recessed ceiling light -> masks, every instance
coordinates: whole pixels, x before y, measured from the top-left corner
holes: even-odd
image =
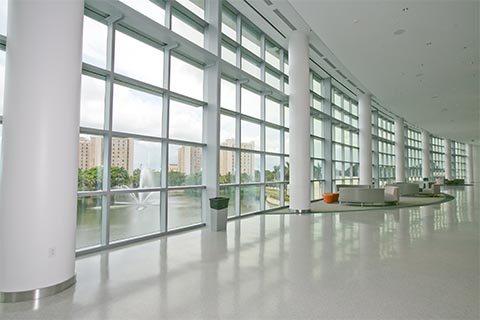
[[[410,9],[407,7],[402,9],[403,12],[406,12]]]
[[[443,108],[441,111],[446,112],[444,111],[448,111],[448,108]]]
[[[354,24],[355,22],[355,24],[359,22],[359,20],[358,19],[354,19],[353,22]]]
[[[434,99],[438,98],[438,95],[434,95],[433,97],[432,95],[432,99]]]
[[[392,34],[396,35],[400,35],[406,32],[406,30],[404,29],[399,29],[397,30]]]
[[[416,77],[419,77],[424,76],[424,73],[420,73],[416,74]]]
[[[467,46],[464,46],[463,48],[464,50],[467,49]]]
[[[432,42],[427,42],[426,44],[427,46],[431,46],[432,44]]]

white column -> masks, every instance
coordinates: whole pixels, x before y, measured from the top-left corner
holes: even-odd
[[[205,99],[208,103],[208,107],[204,109],[203,127],[205,127],[203,140],[206,144],[203,160],[204,176],[204,182],[207,188],[207,198],[217,197],[219,192],[219,161],[220,129],[220,66],[218,61],[205,69],[204,78],[204,82],[209,85],[204,86],[204,95]],[[221,23],[221,5],[219,1],[206,1],[205,10],[206,19],[212,27],[207,29],[205,40],[205,46],[208,50],[216,55],[220,55],[220,44],[221,35],[219,31]],[[208,221],[209,217],[209,206],[205,206],[204,215],[204,221]]]
[[[401,118],[396,118],[395,121],[395,164],[396,178],[396,182],[405,182],[405,151],[404,134],[405,136],[404,129],[404,120]]]
[[[466,180],[465,182],[469,184],[473,184],[474,182],[474,167],[473,162],[474,164],[473,146],[470,144],[466,144],[466,157],[467,155],[466,162]]]
[[[360,161],[359,173],[360,177],[360,184],[365,185],[372,185],[372,136],[371,132],[372,128],[371,117],[371,96],[367,94],[359,95],[359,141],[360,151],[359,149]]]
[[[37,292],[35,298],[46,293],[42,288],[57,289],[62,286],[67,286],[74,283],[78,152],[83,10],[83,0],[46,1],[34,0],[10,0],[8,7],[8,43],[6,55],[6,75],[1,175],[0,192],[0,293],[3,298],[22,291]]]
[[[450,180],[452,179],[451,168],[452,155],[451,152],[451,140],[447,139],[445,139],[445,179]]]
[[[422,150],[422,179],[425,178],[429,178],[429,180],[431,175],[430,172],[430,148],[429,133],[425,130],[421,129]]]
[[[306,35],[298,31],[293,31],[289,40],[289,71],[290,97],[289,104],[290,128],[290,209],[300,211],[306,211],[310,210],[310,111],[309,80],[309,43]]]

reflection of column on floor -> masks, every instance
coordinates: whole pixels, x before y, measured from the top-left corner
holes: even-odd
[[[218,308],[220,307],[219,265],[220,262],[227,257],[227,243],[226,232],[212,232],[204,227],[201,231],[201,252],[202,264],[200,272],[201,276],[201,292],[208,292],[208,300],[212,307],[213,308],[203,308],[200,312],[204,310],[209,310],[209,314],[205,314],[202,316],[212,316],[211,311],[215,309],[213,306],[217,306],[216,311],[217,312],[216,317],[219,317],[221,312]]]
[[[404,255],[407,251],[409,247],[411,242],[410,235],[410,213],[409,209],[399,209],[398,212],[399,217],[396,231],[395,242],[395,247],[397,252],[400,256]]]
[[[477,217],[475,215],[475,203],[477,200],[477,205],[479,201],[478,196],[475,200],[474,193],[474,187],[472,186],[467,186],[466,189],[467,201],[468,221],[471,222],[475,222]],[[455,201],[450,201],[453,202]]]
[[[327,213],[322,215],[320,219],[321,224],[321,246],[319,249],[321,253],[319,258],[321,263],[321,276],[322,280],[326,280],[331,279],[331,275],[335,272],[336,261],[335,238],[335,215],[331,213]]]
[[[456,228],[458,224],[458,220],[456,206],[455,201],[450,201],[448,202],[443,204],[443,206],[444,210],[440,211],[445,215],[447,227],[450,229],[452,229]]]
[[[431,238],[433,234],[434,230],[434,210],[433,206],[424,206],[420,207],[420,213],[421,213],[423,237],[426,238]]]
[[[378,257],[379,253],[379,226],[374,224],[359,223],[359,239],[360,257],[363,259],[368,260],[374,257]]]
[[[159,276],[161,289],[160,290],[160,302],[159,306],[160,310],[169,310],[169,285],[168,281],[169,279],[168,274],[169,270],[168,265],[168,237],[164,237],[160,239],[160,259],[159,263],[160,267],[160,272]],[[167,316],[165,313],[163,316]]]
[[[313,275],[312,271],[313,267],[313,235],[312,231],[313,217],[312,215],[290,215],[290,222],[289,231],[290,237],[289,260],[289,272],[288,277],[295,285],[299,285],[301,286],[313,282],[311,280]]]
[[[265,303],[264,301],[268,296],[268,288],[266,288],[265,281],[268,274],[269,270],[265,270],[265,250],[266,232],[265,228],[266,228],[266,215],[262,215],[258,218],[260,219],[259,228],[258,266],[258,275],[254,275],[258,277],[258,289],[256,290],[255,299],[260,307],[264,307]],[[264,310],[259,310],[262,314]]]
[[[233,289],[234,293],[232,312],[237,313],[240,307],[239,303],[240,301],[240,287],[241,281],[240,276],[240,263],[241,241],[241,221],[242,220],[238,219],[233,222],[235,227],[234,242],[235,249],[234,251],[233,282],[235,285]]]

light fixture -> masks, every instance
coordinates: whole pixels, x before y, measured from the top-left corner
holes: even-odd
[[[399,29],[397,30],[392,34],[396,35],[400,35],[406,32],[406,30],[404,29]]]
[[[419,77],[424,76],[424,73],[420,73],[416,74],[416,77]]]
[[[426,44],[427,46],[431,46],[432,44],[432,42],[427,42]]]

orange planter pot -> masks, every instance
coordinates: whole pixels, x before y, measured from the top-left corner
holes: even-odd
[[[324,193],[323,196],[323,201],[326,203],[332,203],[337,202],[339,197],[339,193]]]

